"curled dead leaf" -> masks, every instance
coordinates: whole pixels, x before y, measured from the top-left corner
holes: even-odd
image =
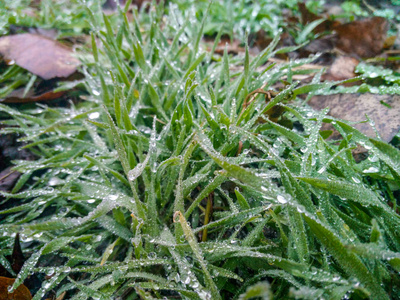
[[[48,101],[57,99],[63,96],[67,91],[63,91],[53,92],[52,90],[44,92],[40,94],[34,94],[31,90],[27,95],[23,96],[24,92],[23,88],[12,91],[7,97],[3,99],[0,99],[0,103],[26,103],[42,101]]]
[[[59,77],[60,78],[64,78],[69,76],[76,72],[79,61],[78,59],[72,56],[72,51],[58,42],[36,34],[25,33],[15,35],[0,37],[0,55],[6,60],[15,62],[16,64],[34,74],[46,80]]]

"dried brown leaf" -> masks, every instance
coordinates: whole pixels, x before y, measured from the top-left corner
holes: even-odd
[[[359,61],[355,58],[347,56],[340,56],[335,59],[335,60],[331,66],[328,70],[327,73],[322,76],[322,80],[338,81],[352,78],[356,77],[355,70],[356,67],[359,63]],[[355,84],[355,82],[354,82],[350,84]]]
[[[337,95],[315,96],[309,101],[309,105],[318,110],[328,107],[330,108],[329,115],[346,120],[356,122],[366,121],[366,115],[375,122],[375,127],[383,141],[390,142],[400,129],[400,95],[387,95],[365,94],[339,94]],[[356,124],[355,127],[369,137],[375,138],[376,134],[374,130],[368,122]],[[322,129],[331,129],[326,126]],[[387,105],[391,107],[390,109]]]
[[[305,25],[317,20],[324,18],[309,11],[306,6],[305,3],[299,2],[298,5],[301,16],[302,24]],[[321,33],[325,32],[330,31],[332,30],[334,26],[336,26],[340,24],[339,22],[327,19],[320,24],[314,28],[313,32],[316,33]]]
[[[6,60],[13,61],[18,65],[32,73],[46,80],[59,77],[64,78],[69,76],[76,72],[79,61],[78,59],[72,56],[72,51],[58,42],[39,35],[26,33],[15,35],[0,37],[0,53],[4,58]]]
[[[386,38],[386,34],[388,29],[388,23],[386,19],[381,17],[373,17],[341,25],[335,26],[334,30],[338,36],[338,40],[336,43],[336,47],[346,53],[356,55],[363,58],[374,57],[382,52]]]
[[[9,191],[14,185],[17,180],[21,174],[19,172],[15,171],[13,171],[11,167],[9,167],[0,172],[0,190],[3,191]]]
[[[42,101],[48,101],[57,99],[63,96],[67,91],[58,91],[60,92],[47,91],[36,95],[32,93],[34,92],[28,92],[28,94],[24,96],[23,97],[24,92],[23,88],[12,91],[7,97],[3,99],[0,99],[0,103],[26,103]]]
[[[14,246],[13,251],[11,255],[11,264],[12,268],[15,273],[19,273],[22,268],[22,267],[25,262],[25,257],[24,257],[20,243],[19,234],[17,234],[14,241]]]
[[[35,27],[21,26],[11,24],[9,28],[10,35],[14,35],[28,32],[28,33],[40,35],[51,39],[56,39],[59,33],[57,29],[51,28],[48,29],[46,28]]]
[[[0,277],[0,300],[28,300],[33,299],[29,290],[25,285],[21,284],[13,293],[9,293],[8,291],[8,287],[13,285],[15,279],[11,278],[4,277]]]

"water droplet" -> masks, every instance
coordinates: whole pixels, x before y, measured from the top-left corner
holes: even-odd
[[[363,173],[375,173],[379,172],[379,169],[375,167],[370,167],[368,168],[364,170],[363,169]]]
[[[50,288],[51,284],[51,282],[46,282],[43,286],[45,290],[46,288],[46,290]]]
[[[304,206],[299,205],[297,208],[297,211],[300,213],[304,213],[305,211],[305,210]]]
[[[110,200],[115,201],[118,197],[118,195],[111,195],[109,196]]]
[[[278,202],[282,204],[284,204],[288,202],[288,201],[284,196],[280,195],[278,195],[277,198]]]
[[[368,145],[364,144],[364,146],[363,144],[364,148],[368,150],[372,149],[372,147]]]
[[[59,184],[62,183],[62,180],[57,177],[53,177],[49,180],[48,184],[51,186],[54,186]]]
[[[49,268],[46,273],[46,275],[51,276],[55,273],[55,272],[54,268]]]
[[[100,113],[98,112],[92,112],[94,113],[90,113],[88,116],[89,119],[96,119],[100,117]]]

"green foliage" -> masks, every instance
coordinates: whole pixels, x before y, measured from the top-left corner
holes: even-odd
[[[19,133],[26,146],[39,157],[36,161],[15,161],[15,169],[24,174],[11,193],[3,193],[8,208],[1,211],[0,259],[10,253],[14,234],[19,232],[23,238],[25,251],[33,253],[18,275],[14,288],[32,272],[49,275],[33,299],[41,299],[48,289],[57,288],[58,295],[67,290],[70,299],[113,299],[129,293],[131,299],[172,297],[184,299],[250,299],[254,297],[284,299],[342,299],[398,299],[399,289],[400,220],[392,192],[400,190],[399,150],[381,141],[369,139],[347,123],[327,116],[325,111],[315,112],[302,105],[298,95],[334,85],[317,83],[301,86],[293,81],[267,104],[262,95],[255,95],[250,104],[246,99],[250,92],[262,87],[267,91],[283,77],[297,74],[295,67],[313,60],[305,59],[281,65],[264,65],[271,56],[291,49],[275,49],[279,37],[257,56],[231,57],[226,53],[219,59],[214,59],[204,50],[201,39],[209,23],[207,14],[194,19],[190,8],[186,12],[171,2],[164,10],[163,4],[135,13],[131,23],[122,8],[115,15],[98,18],[94,11],[91,19],[93,56],[82,55],[87,100],[69,103],[65,108],[46,105],[15,108],[0,104],[0,113],[8,115],[3,133]],[[320,130],[323,122],[331,122],[344,138],[340,145],[328,140]],[[370,150],[372,159],[356,164],[350,150],[359,144]],[[282,107],[288,125],[271,122],[265,113],[274,106]]]
[[[283,11],[289,10],[297,14],[298,8],[297,0],[284,1],[280,0],[269,1],[269,0],[254,1],[242,0],[236,1],[222,0],[220,1],[214,1],[210,4],[208,20],[204,27],[204,35],[216,36],[219,31],[222,34],[228,35],[232,38],[235,37],[242,41],[245,39],[246,33],[255,33],[262,29],[268,37],[273,38],[280,34],[281,29],[287,27],[287,22]],[[192,12],[192,17],[201,20],[205,13],[209,1],[196,1],[196,10]],[[182,10],[193,9],[192,1],[181,0],[177,0],[173,2]],[[307,1],[307,7],[313,11],[320,9],[323,1]],[[305,36],[297,38],[300,39],[302,44],[305,40]],[[298,34],[297,29],[292,33]]]
[[[322,94],[345,93],[361,93],[386,94],[400,94],[400,78],[399,73],[388,68],[384,68],[383,66],[375,65],[363,62],[361,62],[356,66],[355,72],[360,75],[364,82],[360,85],[349,87],[339,86],[334,89],[326,89],[321,91]],[[393,60],[398,60],[398,57],[393,57],[392,61]]]

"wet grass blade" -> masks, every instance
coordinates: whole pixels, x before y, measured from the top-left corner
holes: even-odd
[[[207,287],[210,289],[211,295],[213,299],[221,299],[218,289],[215,284],[208,270],[208,268],[203,256],[202,252],[197,242],[192,230],[188,224],[183,214],[179,211],[174,214],[174,221],[180,223],[183,231],[190,246],[194,254],[199,262],[204,274]]]

